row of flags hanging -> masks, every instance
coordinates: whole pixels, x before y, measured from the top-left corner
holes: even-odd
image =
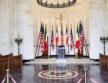
[[[48,43],[47,30],[47,26],[46,25],[44,26],[45,25],[41,23],[40,31],[39,35],[40,43],[41,52],[43,53],[43,52],[48,50]],[[56,33],[54,34],[53,26],[52,25],[51,38],[51,46],[53,50],[56,46],[58,46],[59,45],[59,41],[60,41],[60,45],[62,46],[64,45],[64,40],[63,29],[61,26],[61,34],[59,38],[58,33],[58,29],[56,25]],[[83,48],[84,36],[84,32],[81,22],[79,24],[79,28],[77,25],[76,34],[77,34],[76,39],[76,47],[80,52],[81,54],[83,52]],[[68,28],[66,25],[66,32],[65,36],[66,34],[65,38],[66,36],[65,40],[66,38],[65,42],[66,40],[65,45],[70,46],[70,50],[72,50],[74,43],[73,39],[72,26],[70,32],[70,36],[68,36]],[[70,39],[70,43],[69,41]]]

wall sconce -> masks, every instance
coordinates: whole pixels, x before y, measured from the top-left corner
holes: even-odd
[[[18,34],[18,38],[15,39],[16,44],[17,42],[18,48],[18,56],[20,53],[20,44],[22,43],[23,39],[19,38],[19,36]]]
[[[108,37],[102,36],[104,37],[100,37],[100,40],[103,42],[104,46],[104,56],[106,54],[105,47],[106,42],[108,41]]]

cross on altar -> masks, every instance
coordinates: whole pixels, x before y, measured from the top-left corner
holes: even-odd
[[[60,18],[56,18],[60,20],[60,25],[62,28],[62,21],[63,17],[61,13],[60,14]]]
[[[60,12],[60,24],[62,28],[62,16]]]

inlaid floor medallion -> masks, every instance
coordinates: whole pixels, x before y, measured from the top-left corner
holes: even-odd
[[[76,71],[63,71],[49,70],[50,71],[47,70],[45,71],[39,72],[38,76],[39,74],[39,77],[49,79],[67,79],[76,77],[78,74]]]

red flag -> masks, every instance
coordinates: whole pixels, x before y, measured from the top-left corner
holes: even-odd
[[[70,48],[72,51],[73,40],[72,29],[71,27],[70,39]]]
[[[48,49],[48,39],[45,44],[45,51],[49,50]],[[48,38],[48,37],[47,36],[47,38]]]
[[[68,35],[67,26],[66,29],[66,45],[68,45]]]
[[[61,46],[63,46],[63,34],[61,37]]]
[[[58,34],[58,30],[56,25],[56,46],[58,46],[59,39]]]
[[[48,46],[47,33],[47,26],[46,28],[47,24],[45,27],[45,31],[43,36],[44,44],[44,51],[47,51],[48,50]]]
[[[76,37],[76,48],[80,49],[79,48],[80,44],[79,37],[80,34],[79,33],[78,25],[77,27],[76,34],[77,32]]]
[[[54,37],[53,28],[52,30],[51,39],[51,43],[53,50],[55,48],[54,43]]]
[[[40,41],[41,49],[42,54],[44,51],[44,41],[42,40]]]
[[[59,39],[57,35],[56,40],[56,46],[58,46],[58,43]]]
[[[61,27],[61,46],[65,45],[64,44],[63,41],[64,43],[63,36],[63,29]]]
[[[79,50],[80,42],[78,39],[76,42],[76,48],[78,48]]]
[[[68,36],[66,36],[66,45],[68,45]]]
[[[42,23],[41,24],[40,32],[39,36],[40,40],[41,51],[43,54],[44,50],[44,44],[43,35],[44,31]]]
[[[79,31],[80,35],[80,43],[79,50],[80,48],[80,53],[82,53],[83,47],[84,35],[84,33],[83,28],[81,22],[80,25]]]

